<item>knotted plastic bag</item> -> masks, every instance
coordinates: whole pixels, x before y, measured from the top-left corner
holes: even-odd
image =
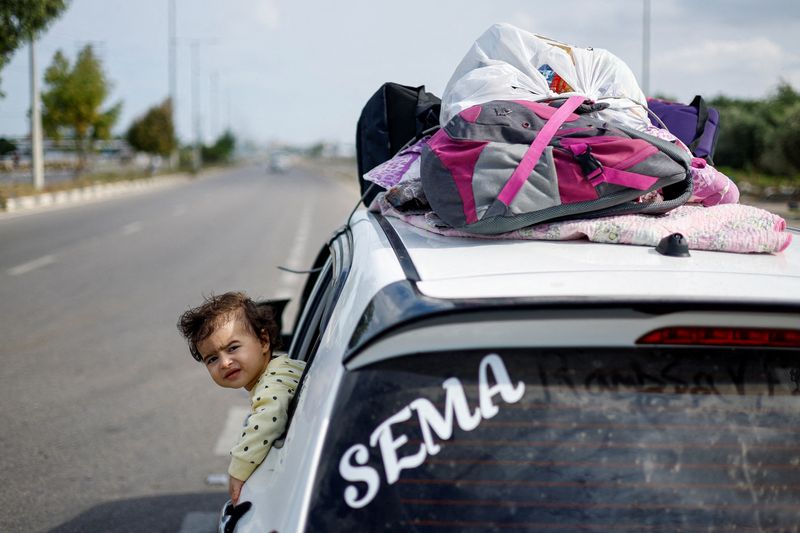
[[[594,48],[578,48],[527,32],[508,24],[495,24],[480,36],[460,63],[448,83],[443,94],[440,121],[443,126],[461,111],[475,105],[495,100],[538,100],[560,96],[582,95],[596,101],[609,102],[610,108],[596,112],[596,117],[616,125],[622,125],[642,130],[650,124],[646,109],[635,101],[645,104],[645,96],[630,69],[622,60],[606,50]]]

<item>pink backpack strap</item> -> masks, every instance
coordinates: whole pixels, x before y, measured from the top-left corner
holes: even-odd
[[[609,167],[604,167],[602,171],[588,181],[595,187],[601,182],[610,183],[642,191],[648,190],[656,184],[658,180],[656,177],[630,172]]]
[[[642,191],[647,190],[656,184],[658,180],[656,177],[603,166],[591,156],[591,150],[590,146],[584,143],[576,143],[569,146],[569,150],[579,159],[583,156],[587,156],[596,166],[589,172],[584,169],[586,178],[592,186],[596,187],[602,182],[610,183]]]
[[[585,96],[572,96],[565,101],[544,125],[527,150],[520,163],[516,168],[498,196],[499,200],[507,206],[512,202],[536,165],[545,149],[561,125],[566,121],[570,114],[584,102]]]

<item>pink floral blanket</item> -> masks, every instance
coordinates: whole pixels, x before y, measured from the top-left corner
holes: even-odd
[[[699,205],[684,205],[660,216],[644,215],[626,215],[545,223],[498,235],[482,236],[458,231],[447,226],[431,211],[415,214],[399,212],[380,195],[375,206],[385,215],[399,218],[416,227],[443,235],[450,236],[496,239],[559,240],[587,239],[593,242],[656,246],[662,238],[673,233],[680,233],[687,239],[690,249],[746,253],[777,253],[788,247],[793,236],[786,231],[786,222],[781,217],[759,208],[740,204],[722,204],[706,207]]]

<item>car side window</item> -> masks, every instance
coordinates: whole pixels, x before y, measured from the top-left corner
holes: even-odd
[[[330,299],[330,293],[332,274],[332,260],[328,258],[316,282],[302,311],[289,353],[291,358],[308,362],[311,348],[315,347],[322,332],[320,326],[321,318]]]
[[[350,249],[350,232],[342,232],[339,236],[331,241],[326,248],[321,251],[314,265],[322,264],[321,271],[317,274],[316,281],[310,278],[303,292],[302,309],[289,353],[291,358],[302,360],[310,364],[315,354],[326,328],[334,307],[348,274],[351,260]]]
[[[289,351],[290,358],[305,361],[307,366],[298,386],[296,394],[289,406],[289,418],[290,422],[298,401],[301,395],[308,368],[312,363],[340,292],[349,271],[351,257],[349,253],[350,247],[349,234],[345,234],[331,243],[329,248],[323,249],[316,259],[315,266],[323,261],[321,271],[316,274],[316,279],[309,279],[303,292],[301,312]]]

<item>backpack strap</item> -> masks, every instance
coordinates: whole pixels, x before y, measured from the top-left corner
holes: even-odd
[[[648,190],[658,182],[658,178],[651,176],[603,166],[599,161],[592,156],[591,147],[585,143],[577,143],[575,144],[570,144],[568,148],[580,165],[585,177],[592,186],[596,187],[602,182],[623,186],[642,191]],[[652,148],[654,153],[658,151],[657,148]]]
[[[540,130],[509,179],[505,184],[497,198],[506,206],[510,205],[536,165],[544,151],[560,127],[568,118],[585,100],[585,96],[572,96],[563,103]]]
[[[688,145],[693,154],[698,146],[705,129],[706,123],[708,120],[708,112],[706,104],[701,95],[696,95],[689,105],[697,109],[698,115],[696,131],[693,141]]]

